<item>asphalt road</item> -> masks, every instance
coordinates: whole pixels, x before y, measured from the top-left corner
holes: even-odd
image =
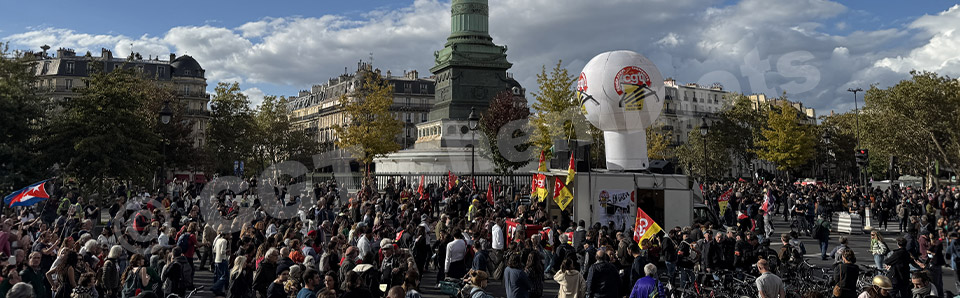
[[[833,249],[839,243],[838,239],[840,235],[848,235],[848,244],[855,252],[858,257],[858,263],[862,265],[873,265],[873,259],[869,251],[870,238],[868,232],[849,235],[832,232],[828,251]],[[447,296],[434,287],[437,283],[435,270],[430,269],[424,274],[421,284],[421,292],[424,297],[435,298],[446,298]],[[813,264],[824,268],[832,266],[832,260],[823,261],[820,259],[819,244],[811,238],[801,235],[801,239],[807,249],[808,254],[804,256]],[[198,297],[214,297],[209,290],[213,277],[211,271],[198,271],[195,275],[195,284],[206,287],[196,295]],[[776,216],[773,220],[775,231],[774,241],[772,241],[771,248],[778,250],[781,246],[778,235],[783,232],[789,232],[789,223],[783,221],[781,216]],[[958,290],[955,285],[956,273],[948,267],[944,267],[943,272],[944,288],[957,294]],[[505,290],[501,280],[490,280],[488,285],[487,292],[496,297],[506,297]],[[880,231],[892,248],[896,247],[894,239],[902,234],[897,228],[895,223],[891,222],[889,231]],[[545,286],[544,297],[556,297],[559,285],[550,278],[545,278]]]

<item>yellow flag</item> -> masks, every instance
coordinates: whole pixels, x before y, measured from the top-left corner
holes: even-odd
[[[572,202],[573,196],[569,190],[563,182],[557,176],[555,179],[554,200],[561,210],[565,210],[568,205]]]
[[[662,230],[661,227],[640,208],[638,206],[637,211],[637,216],[634,228],[634,239],[641,248],[643,248],[641,244],[643,239],[648,239],[653,237]]]
[[[568,175],[565,184],[569,185],[573,183],[576,172],[574,155],[571,151],[570,159],[568,167]]]

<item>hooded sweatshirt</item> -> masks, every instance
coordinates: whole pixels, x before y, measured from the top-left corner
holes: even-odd
[[[558,298],[582,298],[585,296],[586,284],[585,280],[578,270],[567,270],[569,271],[560,270],[555,274],[553,278],[560,286],[558,293]]]

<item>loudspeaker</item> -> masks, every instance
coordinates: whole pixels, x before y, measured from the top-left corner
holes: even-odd
[[[653,173],[666,174],[675,174],[675,169],[674,165],[670,161],[662,160],[650,160],[650,164],[648,170]]]

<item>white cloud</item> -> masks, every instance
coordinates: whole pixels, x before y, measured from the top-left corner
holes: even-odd
[[[960,5],[955,5],[949,9],[936,15],[926,15],[915,20],[909,27],[920,30],[930,36],[925,45],[914,49],[904,56],[890,57],[881,59],[876,62],[875,66],[889,69],[895,72],[908,72],[912,70],[926,70],[953,75],[960,74],[960,70],[955,67],[960,61],[960,34],[957,30],[960,26]]]
[[[251,87],[240,92],[246,96],[250,102],[250,107],[253,108],[258,107],[263,101],[265,95],[263,91],[256,87]]]
[[[846,29],[847,25],[836,18],[849,10],[839,3],[825,0],[744,0],[728,5],[719,0],[657,1],[624,0],[610,1],[552,0],[492,0],[490,4],[490,31],[495,43],[509,46],[508,55],[515,77],[531,91],[537,88],[535,77],[543,65],[550,67],[562,58],[564,67],[575,73],[593,56],[608,50],[629,49],[642,53],[656,62],[663,74],[683,82],[723,82],[728,90],[776,95],[786,90],[791,98],[820,109],[845,109],[849,97],[845,90],[850,86],[866,87],[872,83],[888,84],[904,78],[910,69],[953,71],[959,57],[960,35],[960,5],[941,13],[922,17],[904,27],[856,30],[845,35],[825,33],[826,28]],[[449,3],[438,0],[415,0],[410,6],[389,10],[372,10],[355,18],[340,15],[264,18],[227,29],[212,22],[202,26],[175,27],[160,36],[95,35],[56,28],[40,28],[6,37],[16,46],[35,49],[43,44],[96,50],[100,47],[112,47],[116,53],[128,53],[131,47],[145,55],[165,55],[172,51],[195,57],[206,70],[210,87],[218,81],[237,81],[243,83],[248,94],[263,94],[263,86],[289,86],[288,95],[342,73],[345,66],[352,72],[357,62],[373,53],[376,67],[396,73],[417,68],[424,75],[434,62],[433,52],[442,48],[450,28]]]

